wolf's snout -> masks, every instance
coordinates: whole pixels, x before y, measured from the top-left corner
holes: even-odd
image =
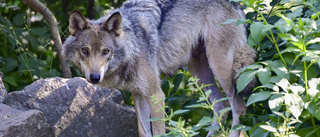
[[[94,84],[99,83],[100,79],[100,75],[98,74],[90,74],[90,81]]]

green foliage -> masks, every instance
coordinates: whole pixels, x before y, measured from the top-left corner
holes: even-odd
[[[242,123],[247,123],[246,126],[252,128],[248,131],[250,136],[320,136],[319,127],[320,121],[319,117],[320,105],[320,96],[319,92],[320,86],[319,79],[320,41],[320,30],[319,32],[320,22],[319,18],[320,12],[320,2],[314,0],[306,1],[289,1],[271,1],[271,3],[258,0],[239,0],[248,11],[247,15],[256,15],[249,20],[251,20],[249,29],[250,33],[248,43],[258,51],[258,62],[239,71],[243,77],[252,77],[248,74],[256,74],[261,85],[255,88],[256,93],[252,94],[249,98],[247,104],[249,112],[243,119]],[[244,79],[238,82],[237,90],[241,91],[248,82]]]
[[[26,11],[27,11],[27,7],[20,1],[14,1],[16,2],[1,3],[0,14],[5,16],[0,16],[0,31],[1,29],[0,38],[0,45],[4,45],[0,47],[0,69],[5,75],[3,80],[6,88],[10,91],[18,90],[23,88],[35,80],[41,78],[56,76],[60,76],[59,67],[59,62],[57,61],[56,54],[53,44],[51,40],[51,36],[49,27],[42,21],[35,22],[33,19],[38,18],[43,18]],[[34,25],[35,23],[40,25]]]
[[[178,72],[173,78],[165,79],[162,86],[163,90],[164,88],[168,89],[163,91],[166,93],[166,106],[162,110],[165,114],[165,119],[157,118],[152,118],[151,121],[160,120],[164,121],[168,124],[167,128],[170,132],[166,134],[160,136],[167,137],[175,136],[182,137],[189,137],[197,135],[205,136],[208,131],[217,131],[218,136],[228,136],[230,130],[221,123],[222,119],[222,115],[231,110],[230,108],[226,108],[220,111],[221,116],[214,119],[211,114],[217,115],[213,108],[215,104],[221,101],[227,100],[227,98],[223,98],[215,101],[211,103],[209,100],[209,95],[212,91],[211,90],[205,91],[201,90],[205,87],[211,85],[198,85],[199,79],[190,76],[189,72]],[[179,108],[172,104],[171,100],[175,101],[179,101]],[[213,121],[216,121],[221,125],[217,126],[213,126],[211,125]],[[159,99],[153,98],[155,103],[159,102]],[[173,90],[177,91],[173,94],[169,94]],[[168,85],[172,80],[173,86]],[[188,95],[193,95],[193,97],[188,97]],[[177,86],[182,85],[178,89]],[[183,76],[188,77],[183,79]]]

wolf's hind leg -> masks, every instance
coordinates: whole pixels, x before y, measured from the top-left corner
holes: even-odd
[[[234,88],[233,64],[234,58],[234,51],[236,47],[233,47],[231,42],[227,40],[220,40],[221,38],[208,37],[206,40],[206,52],[208,59],[209,65],[215,77],[216,77],[225,93],[227,94],[229,102],[231,106],[233,120],[232,125],[232,127],[240,123],[239,116],[245,114],[246,112],[246,105],[241,95],[236,94],[236,90]],[[229,136],[230,137],[239,137],[240,132],[238,131],[232,131]]]
[[[202,90],[205,91],[206,91],[210,89],[212,90],[212,92],[209,97],[211,103],[214,101],[222,98],[225,97],[218,87],[217,88],[216,83],[212,72],[210,68],[209,67],[208,60],[206,55],[205,52],[202,52],[192,58],[191,59],[187,66],[188,70],[191,74],[192,75],[197,77],[198,79],[199,77],[199,83],[197,84],[214,84],[211,86],[206,87]],[[212,124],[212,126],[219,126],[217,119],[217,117],[220,117],[220,115],[219,111],[224,108],[229,107],[229,103],[225,100],[217,103],[213,106],[214,111],[218,114],[218,116],[214,115],[214,117],[215,121]],[[221,121],[219,121],[219,122],[224,123],[228,114],[227,113],[223,115]],[[214,132],[212,131],[210,131],[207,136],[214,135]],[[194,50],[198,50],[200,49],[196,49]],[[195,51],[198,52],[200,51]]]

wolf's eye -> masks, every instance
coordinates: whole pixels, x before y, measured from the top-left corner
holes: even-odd
[[[107,55],[108,54],[110,50],[108,49],[104,49],[103,51],[103,55]]]
[[[88,55],[89,53],[89,49],[87,48],[82,48],[81,50],[83,54]]]

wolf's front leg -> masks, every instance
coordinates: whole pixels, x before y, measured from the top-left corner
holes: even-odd
[[[165,96],[159,85],[158,85],[152,89],[155,91],[151,96],[155,97],[157,99],[153,101],[151,97],[149,96],[147,100],[151,113],[151,118],[159,117],[164,118],[164,111],[163,113],[164,105],[164,101],[163,99]],[[153,121],[152,124],[152,128],[153,136],[158,135],[165,134],[165,123],[162,121]],[[158,86],[160,87],[157,87]]]
[[[142,137],[151,137],[150,123],[149,119],[150,117],[150,113],[149,106],[147,102],[144,97],[140,94],[135,92],[132,92],[132,97],[133,99],[136,112],[136,114],[138,122],[138,126],[139,136]]]

